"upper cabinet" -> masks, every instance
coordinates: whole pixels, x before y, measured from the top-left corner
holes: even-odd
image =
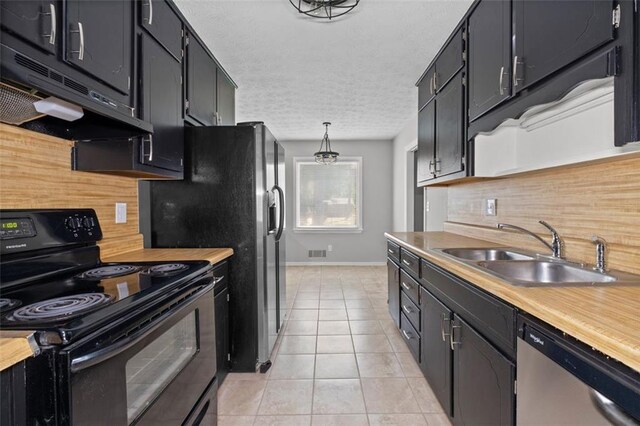
[[[192,37],[187,37],[187,44],[186,52],[187,64],[187,76],[186,80],[187,90],[187,95],[185,106],[187,116],[195,120],[202,125],[212,125],[217,124],[216,109],[216,63],[199,41]]]
[[[511,3],[507,1],[485,1],[479,3],[469,17],[469,120],[472,121],[510,97],[511,91]]]
[[[454,34],[436,59],[435,64],[435,71],[433,75],[433,87],[436,92],[440,92],[454,76],[464,65],[464,37],[463,28],[459,28]]]
[[[49,53],[55,54],[57,47],[62,39],[61,35],[58,32],[58,23],[61,18],[58,1],[26,1],[22,0],[14,1],[2,1],[0,3],[0,7],[2,18],[2,26],[9,30],[14,32],[27,41]]]
[[[172,55],[178,60],[182,62],[183,50],[183,31],[182,22],[177,14],[171,8],[166,0],[140,0],[139,24],[147,31]]]
[[[513,0],[515,37],[515,54],[513,58],[513,84],[517,93],[587,54],[596,48],[614,39],[614,31],[615,25],[612,21],[612,13],[614,9],[614,2],[609,0],[565,0],[559,1]]]
[[[216,92],[217,97],[216,102],[217,124],[220,125],[235,125],[235,86],[222,69],[217,68],[216,81],[217,81]]]
[[[123,93],[130,93],[133,50],[133,32],[132,23],[133,3],[126,0],[90,1],[66,0],[66,29],[65,60]]]

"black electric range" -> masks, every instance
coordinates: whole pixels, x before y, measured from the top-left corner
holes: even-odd
[[[92,209],[66,210],[0,210],[0,330],[33,330],[42,354],[25,362],[24,379],[27,384],[24,414],[27,424],[91,424],[97,422],[105,424],[181,424],[202,413],[191,413],[202,405],[201,398],[215,398],[215,334],[212,266],[206,261],[102,263],[96,242],[103,237],[97,217]]]

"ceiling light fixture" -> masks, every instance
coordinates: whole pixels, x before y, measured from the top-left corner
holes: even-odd
[[[320,163],[326,165],[331,164],[336,162],[338,157],[339,153],[331,150],[330,140],[328,134],[328,127],[332,124],[329,122],[324,122],[323,124],[325,127],[325,133],[323,138],[321,142],[320,148],[318,152],[314,153],[316,163]]]
[[[289,0],[290,2],[299,12],[311,17],[330,20],[343,15],[354,9],[358,4],[360,0]]]

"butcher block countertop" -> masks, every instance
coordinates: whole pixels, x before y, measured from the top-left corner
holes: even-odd
[[[467,247],[471,248],[498,247],[498,244],[445,232],[426,232],[398,233],[385,233],[386,237],[419,256],[447,270],[465,280],[547,323],[634,369],[640,372],[640,287],[604,287],[516,287],[494,276],[474,268],[462,262],[451,259],[440,254],[432,249],[455,248]]]
[[[233,249],[229,248],[145,248],[107,257],[101,260],[105,262],[135,262],[158,261],[183,261],[206,260],[214,264],[233,256]]]
[[[0,331],[0,371],[10,367],[32,356],[37,355],[40,351],[33,336],[33,332],[29,331]]]

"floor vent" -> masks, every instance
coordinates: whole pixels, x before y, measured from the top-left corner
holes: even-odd
[[[326,258],[326,250],[309,250],[308,253],[308,257],[311,258],[316,258],[320,257],[322,258]]]

